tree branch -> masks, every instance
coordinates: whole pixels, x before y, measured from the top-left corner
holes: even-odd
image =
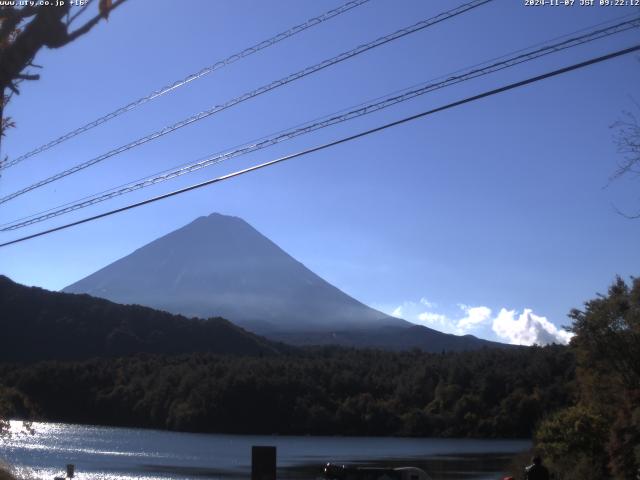
[[[67,41],[60,46],[66,45],[68,43],[89,32],[100,20],[104,18],[104,13],[99,13],[98,15],[94,16],[91,20],[87,21],[84,25],[73,32],[69,33],[68,32]],[[108,10],[108,12],[115,10],[119,6],[127,0],[116,0]]]
[[[81,7],[75,14],[71,16],[67,23],[67,27],[69,27],[73,22],[78,17],[95,1],[93,0],[87,0],[87,1],[84,6]]]
[[[17,9],[13,7],[5,7],[0,10],[0,19],[2,19],[2,23],[0,29],[0,41],[7,41],[12,33],[15,32],[19,24],[26,18],[36,15],[38,12],[38,6],[26,6],[21,9]]]
[[[618,164],[618,168],[611,178],[611,180],[619,178],[635,170],[635,167],[640,166],[640,124],[636,116],[632,112],[626,111],[623,114],[623,118],[614,123],[611,128],[615,129],[614,142],[617,146],[617,152],[623,155],[624,161]]]
[[[639,219],[640,217],[640,212],[639,212],[635,214],[630,214],[626,213],[619,209],[616,205],[612,204],[612,206],[616,213],[621,216],[625,218],[630,220]]]
[[[3,117],[7,98],[14,94],[20,94],[17,85],[22,81],[40,79],[39,75],[22,72],[30,66],[41,68],[31,63],[42,47],[57,48],[64,46],[87,33],[103,18],[107,18],[109,13],[127,0],[100,0],[99,14],[89,20],[82,26],[73,32],[69,32],[69,25],[81,15],[96,0],[89,1],[71,16],[71,3],[66,1],[54,6],[51,1],[41,4],[26,5],[22,8],[0,6],[0,99],[0,143],[6,129],[13,124]],[[5,91],[12,93],[5,98]]]

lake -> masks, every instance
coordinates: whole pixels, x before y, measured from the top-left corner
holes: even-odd
[[[108,480],[143,479],[203,479],[208,478],[227,479],[248,478],[250,474],[251,445],[272,445],[277,447],[278,477],[293,479],[315,479],[321,475],[323,465],[327,463],[403,466],[417,466],[425,469],[434,480],[466,479],[471,480],[499,479],[503,468],[514,454],[527,450],[531,446],[528,440],[494,440],[363,437],[311,437],[203,434],[51,423],[34,423],[34,434],[19,433],[0,439],[0,457],[26,473],[38,478],[52,479],[62,474],[67,463],[76,464],[76,478]]]

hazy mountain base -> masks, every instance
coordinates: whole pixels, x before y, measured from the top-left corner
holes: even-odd
[[[545,415],[570,403],[574,374],[573,357],[565,346],[513,350],[489,349],[463,353],[431,354],[416,352],[395,353],[382,351],[329,348],[310,349],[300,353],[259,358],[202,354],[172,357],[162,356],[139,356],[115,359],[99,359],[76,363],[47,362],[30,365],[0,364],[0,383],[14,396],[6,415],[18,416],[31,415],[41,420],[168,429],[201,432],[273,434],[442,436],[455,437],[530,437],[538,421]]]
[[[419,325],[407,326],[388,326],[365,329],[339,330],[327,332],[292,331],[282,332],[269,332],[264,334],[269,339],[299,346],[322,345],[331,345],[360,348],[375,348],[387,350],[398,351],[417,349],[433,353],[472,350],[483,348],[523,348],[517,346],[481,340],[471,335],[462,336],[447,334]]]
[[[427,351],[464,350],[497,345],[472,336],[461,337],[449,335],[390,316],[364,305],[318,276],[240,218],[212,213],[157,239],[64,289],[68,293],[85,293],[123,304],[138,304],[192,317],[223,317],[251,331],[271,339],[300,345],[327,344],[394,349],[420,348]]]

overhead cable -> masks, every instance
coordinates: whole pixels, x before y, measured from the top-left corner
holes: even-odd
[[[163,136],[255,97],[280,87],[380,46],[454,17],[493,0],[474,0],[467,3],[420,22],[396,31],[388,35],[381,37],[336,56],[270,83],[232,99],[226,102],[195,114],[187,118],[91,159],[0,198],[0,205],[31,191],[97,164],[107,159]]]
[[[600,29],[556,43],[532,50],[526,50],[522,53],[487,65],[475,66],[454,75],[448,76],[442,81],[426,83],[401,93],[388,96],[376,101],[363,104],[355,108],[280,132],[222,153],[217,153],[191,163],[116,188],[20,219],[0,225],[0,231],[11,231],[31,225],[138,190],[217,164],[230,159],[263,149],[290,139],[369,114],[412,99],[430,92],[521,64],[553,53],[572,48],[634,28],[640,27],[640,17],[608,27]]]
[[[346,3],[337,8],[330,10],[319,16],[311,18],[305,22],[280,33],[232,55],[172,83],[162,87],[142,97],[112,111],[55,139],[17,157],[0,164],[0,170],[14,166],[23,161],[107,122],[121,115],[175,90],[239,60],[265,49],[306,30],[344,13],[369,1],[370,0],[354,0]]]
[[[346,137],[298,152],[240,170],[183,188],[89,217],[42,231],[6,242],[0,243],[0,247],[4,247],[99,219],[129,210],[161,200],[233,178],[280,163],[300,157],[379,132],[411,121],[491,96],[576,70],[635,52],[640,50],[640,44],[634,46],[562,68],[478,94],[455,102],[410,116]]]

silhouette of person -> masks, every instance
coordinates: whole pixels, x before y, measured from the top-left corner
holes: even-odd
[[[542,464],[542,460],[540,456],[537,455],[532,458],[532,465],[525,468],[525,480],[550,480],[550,475],[548,469]]]

